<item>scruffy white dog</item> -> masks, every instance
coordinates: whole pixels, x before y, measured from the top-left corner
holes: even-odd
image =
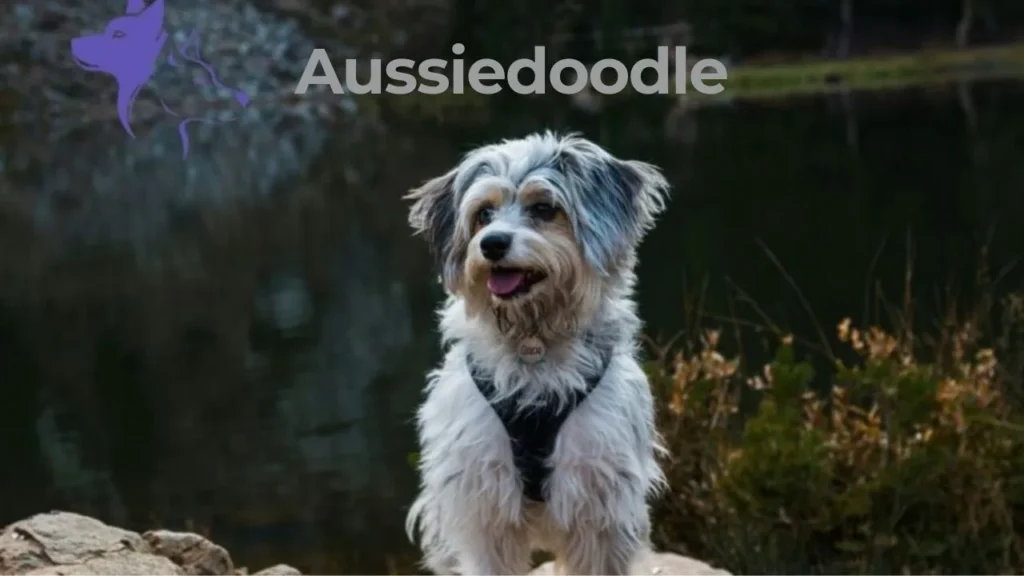
[[[639,322],[632,299],[636,247],[665,204],[668,185],[656,167],[642,162],[618,160],[596,144],[577,136],[545,133],[482,147],[469,153],[456,168],[411,192],[410,224],[425,235],[440,266],[448,298],[440,313],[443,339],[448,348],[442,367],[430,373],[427,396],[419,411],[421,490],[406,519],[410,539],[419,529],[426,567],[435,572],[480,575],[528,573],[534,548],[554,552],[560,570],[572,574],[626,574],[636,553],[649,544],[648,496],[663,484],[652,397],[647,379],[636,359]]]

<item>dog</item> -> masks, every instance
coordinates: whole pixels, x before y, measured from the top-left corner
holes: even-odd
[[[650,521],[647,500],[665,485],[658,458],[664,451],[655,427],[653,399],[648,380],[637,360],[639,322],[633,297],[637,246],[666,204],[670,187],[657,167],[644,162],[621,160],[580,135],[544,132],[485,146],[469,152],[455,168],[410,192],[409,222],[417,234],[425,237],[436,260],[447,297],[439,312],[442,343],[447,349],[441,366],[429,374],[426,396],[417,413],[421,490],[407,514],[406,529],[412,542],[419,536],[425,567],[439,574],[525,574],[530,570],[533,550],[553,551],[560,571],[572,574],[626,574],[637,553],[649,546]]]
[[[131,124],[131,111],[141,89],[147,85],[156,70],[159,58],[168,39],[168,34],[164,28],[164,0],[155,0],[147,7],[144,0],[128,0],[124,14],[109,21],[103,33],[80,36],[71,40],[71,53],[76,64],[84,70],[104,72],[113,76],[118,85],[116,108],[121,125],[130,137],[135,137]],[[201,58],[199,51],[200,38],[194,29],[186,41],[176,46],[177,55],[186,61],[199,65],[208,75],[211,83],[223,90],[231,90],[237,103],[245,109],[251,101],[243,91],[223,85],[215,69]],[[187,125],[193,122],[210,122],[210,120],[197,117],[186,117],[179,122],[178,131],[182,141],[183,157],[187,156],[189,144]],[[168,63],[177,69],[180,65],[173,51],[167,57]],[[180,117],[160,99],[164,111],[176,117]]]

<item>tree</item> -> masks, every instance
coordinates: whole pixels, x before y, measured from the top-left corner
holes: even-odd
[[[853,16],[853,0],[840,0],[840,24],[841,26],[839,44],[837,51],[837,56],[841,58],[845,58],[849,55],[852,38]]]
[[[956,46],[961,49],[966,48],[969,41],[969,36],[974,20],[974,0],[962,0],[961,5],[961,17],[957,26],[955,38]]]

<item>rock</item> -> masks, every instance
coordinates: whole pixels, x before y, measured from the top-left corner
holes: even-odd
[[[184,574],[182,569],[166,558],[149,553],[148,546],[138,534],[105,525],[97,520],[76,514],[52,513],[38,515],[6,527],[0,535],[0,574],[41,574],[80,575],[117,574],[133,575],[156,574]]]
[[[194,575],[215,574],[233,574],[235,570],[231,559],[226,550],[203,537],[196,534],[175,532],[163,530],[145,532],[142,537],[152,548],[153,553],[168,558],[181,567],[186,574]]]
[[[38,515],[9,525],[0,532],[0,574],[21,575],[101,576],[108,575],[229,575],[246,573],[244,569],[236,570],[227,550],[199,535],[162,530],[150,531],[143,535],[107,525],[95,519],[72,513],[58,511]],[[277,565],[255,574],[278,575],[300,575],[299,571],[287,565]]]
[[[687,575],[704,576],[730,576],[729,572],[714,568],[703,562],[673,553],[664,553],[648,552],[641,555],[636,561],[629,574],[640,576],[662,575],[667,576]],[[553,562],[546,562],[530,573],[536,576],[552,576],[556,574]]]
[[[253,576],[298,576],[302,574],[296,569],[290,566],[282,564],[278,564],[255,573]]]
[[[132,128],[139,138],[129,137],[115,116],[116,85],[107,74],[85,72],[69,56],[69,38],[102,30],[108,20],[124,12],[125,0],[61,0],[59,12],[35,2],[0,2],[0,21],[5,23],[0,37],[0,101],[4,119],[4,133],[20,144],[0,146],[0,188],[9,185],[15,198],[16,212],[61,253],[78,253],[82,245],[107,244],[132,248],[138,258],[150,259],[159,254],[161,245],[197,218],[239,205],[250,205],[269,199],[287,185],[289,192],[330,141],[344,143],[353,131],[328,128],[329,119],[369,126],[375,123],[358,114],[357,100],[350,94],[335,95],[317,85],[307,98],[295,98],[293,91],[313,48],[325,48],[333,59],[353,57],[355,48],[340,40],[348,35],[338,32],[337,38],[314,38],[293,19],[261,10],[253,0],[174,0],[165,12],[164,26],[171,43],[183,43],[194,30],[201,36],[202,53],[216,69],[220,83],[243,90],[254,102],[243,110],[230,94],[209,83],[195,84],[195,66],[172,66],[162,59],[132,110]],[[200,119],[188,125],[189,151],[185,159],[178,123],[167,111]]]

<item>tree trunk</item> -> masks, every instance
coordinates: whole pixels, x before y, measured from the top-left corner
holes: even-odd
[[[844,88],[842,95],[842,103],[846,125],[846,132],[847,146],[855,156],[859,156],[859,129],[852,91],[848,88]]]
[[[973,24],[974,16],[974,0],[962,0],[962,15],[956,31],[956,46],[961,49],[966,48],[969,41],[969,35]]]
[[[839,43],[837,53],[840,58],[845,58],[849,56],[853,30],[853,0],[840,0],[840,17],[841,27]]]

